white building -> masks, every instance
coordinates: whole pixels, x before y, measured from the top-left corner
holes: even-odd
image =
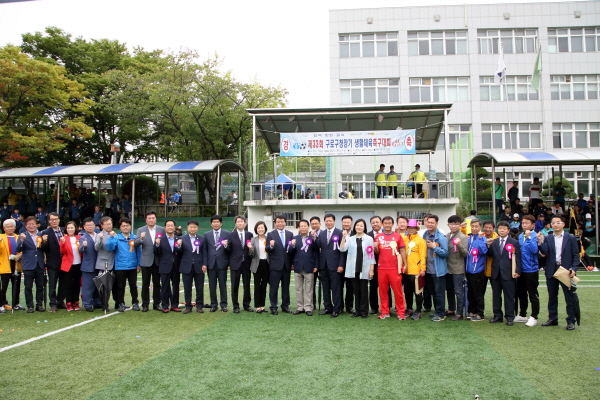
[[[330,11],[330,105],[450,102],[454,105],[448,119],[450,144],[472,131],[473,152],[548,151],[600,148],[600,2],[594,1],[575,2],[438,6],[335,10]],[[339,180],[371,180],[380,163],[393,164],[404,180],[412,172],[415,162],[419,162],[424,170],[445,171],[444,143],[439,143],[430,168],[426,156],[336,158]],[[575,189],[588,195],[592,186],[590,172],[565,168],[565,177],[576,184]],[[521,193],[525,193],[534,176],[549,178],[549,170],[540,169],[536,171],[507,171],[506,178],[511,180],[516,172],[520,173]],[[506,87],[496,85],[493,78],[499,58],[499,43],[503,44],[506,69]],[[542,66],[540,92],[533,89],[530,84],[539,43],[541,47]]]

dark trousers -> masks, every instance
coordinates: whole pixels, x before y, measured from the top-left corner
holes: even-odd
[[[282,293],[282,297],[281,308],[285,309],[289,308],[290,302],[290,293],[289,291],[291,275],[291,271],[283,269],[278,271],[274,270],[270,270],[269,277],[269,284],[270,288],[269,293],[270,305],[271,303],[270,310],[277,310],[278,306],[278,297],[279,285],[281,282]]]
[[[64,283],[59,280],[61,270],[59,268],[55,269],[47,268],[48,284],[48,297],[50,306],[57,306],[58,303],[64,301],[64,296],[60,296],[64,291],[63,287]],[[57,285],[58,287],[58,296],[57,293]]]
[[[394,198],[397,198],[397,186],[391,186],[389,187],[388,188],[388,192],[391,197],[393,195]]]
[[[527,317],[528,299],[531,303],[532,308],[531,311],[531,316],[537,319],[540,311],[540,306],[538,289],[539,281],[539,271],[534,272],[522,272],[517,281],[517,296],[519,303],[519,315],[523,317]]]
[[[231,281],[232,288],[231,286],[232,303],[234,308],[239,308],[239,304],[238,299],[240,279],[241,278],[243,286],[243,309],[250,307],[251,299],[251,288],[250,290],[251,282],[250,271],[249,267],[246,263],[242,263],[238,270],[230,270]]]
[[[438,275],[426,273],[426,287],[429,287],[429,290],[433,299],[433,303],[435,307],[435,315],[441,317],[445,317],[445,303],[446,281],[446,276],[436,277]]]
[[[475,274],[466,273],[466,277],[468,284],[468,313],[475,314],[482,318],[484,317],[485,302],[484,300],[485,288],[487,281],[483,271]]]
[[[84,308],[88,308],[96,306],[98,307],[102,307],[102,300],[101,300],[93,279],[99,274],[99,270],[94,270],[94,272],[87,272],[81,271],[81,295],[84,307]]]
[[[503,212],[504,200],[502,199],[495,199],[495,205],[497,212],[498,219]]]
[[[447,274],[446,278],[448,306],[448,310],[454,311],[458,314],[462,315],[464,307],[464,274]]]
[[[416,287],[416,282],[419,276],[417,275],[410,275],[404,274],[402,280],[404,287],[404,294],[406,305],[407,311],[416,311],[417,313],[421,313],[423,305],[423,292],[417,295],[415,291]],[[413,299],[416,299],[416,309],[413,308]]]
[[[318,304],[317,295],[317,289],[316,287],[319,275],[319,273],[318,271],[314,273],[313,286],[313,304],[316,309],[318,306],[320,310],[320,304]],[[321,285],[318,287],[321,288]]]
[[[213,268],[208,270],[209,284],[209,289],[211,304],[212,309],[219,304],[217,296],[217,284],[218,282],[220,297],[220,304],[221,308],[227,308],[227,289],[226,285],[227,279],[227,269],[220,269],[215,265]]]
[[[349,279],[352,285],[355,303],[355,310],[356,314],[363,316],[367,316],[369,311],[369,301],[368,288],[369,284],[367,279],[360,279],[360,274],[357,274],[357,277]]]
[[[44,299],[44,269],[37,267],[33,270],[29,270],[23,271],[24,276],[25,290],[25,297],[27,308],[34,308],[33,297],[33,286],[35,282],[36,288],[36,306],[42,306]]]
[[[12,302],[12,306],[19,305],[20,303],[20,290],[21,276],[21,272],[17,272],[15,275],[15,262],[12,260],[10,264],[11,268],[11,282]]]
[[[195,273],[192,267],[192,270],[190,274],[182,274],[182,278],[184,289],[184,299],[186,306],[186,308],[191,309],[192,307],[192,296],[193,286],[195,285],[196,289],[196,293],[195,302],[197,308],[202,308],[204,304],[204,291],[205,273]],[[163,306],[164,309],[164,303]]]
[[[504,317],[511,322],[514,318],[516,285],[514,279],[503,280],[500,277],[496,279],[491,279],[493,303],[493,311],[494,317],[501,319]],[[504,295],[504,316],[502,312],[502,295]]]
[[[152,280],[153,289],[152,296],[154,304],[157,306],[161,303],[161,285],[159,269],[157,265],[154,262],[153,265],[147,267],[141,266],[142,278],[142,304],[146,306],[150,305],[150,281]]]
[[[8,304],[6,295],[9,282],[11,281],[11,273],[7,273],[5,274],[1,274],[0,277],[0,307],[6,305],[4,304]]]
[[[259,266],[258,264],[257,270],[254,274],[254,306],[257,308],[264,307],[266,300],[266,291],[267,285],[269,281],[269,265],[266,259],[264,259],[259,261]]]
[[[331,294],[331,299],[333,303],[333,312],[339,313],[343,311],[344,303],[342,292],[342,285],[343,273],[338,273],[337,270],[332,270],[334,271],[328,269],[329,278]]]
[[[450,311],[456,311],[456,300],[454,296],[454,281],[452,275],[449,273],[445,276],[446,280],[446,289],[447,309]]]
[[[333,310],[333,306],[331,294],[331,285],[329,273],[326,268],[319,271],[319,280],[320,280],[323,293],[323,302],[325,311],[332,312]]]
[[[387,187],[385,186],[377,186],[377,198],[384,198],[385,194],[387,190]]]
[[[124,298],[125,294],[126,283],[129,283],[130,292],[133,304],[139,303],[138,297],[137,280],[137,269],[131,269],[129,270],[114,270],[115,274],[117,286],[117,290],[113,293],[117,304],[124,304],[125,302]]]
[[[341,280],[341,290],[343,294],[344,286],[346,287],[346,292],[344,297],[344,301],[345,307],[348,312],[353,308],[354,300],[353,286],[352,282],[352,278],[346,278],[346,277],[342,275]],[[342,307],[342,312],[343,310],[343,305]]]
[[[178,308],[179,302],[179,292],[180,276],[178,268],[174,266],[169,274],[160,274],[161,286],[161,305],[163,309],[168,309],[169,305],[174,308]],[[203,284],[203,278],[202,280],[202,286]],[[202,307],[203,302],[200,306]]]
[[[549,320],[558,320],[558,298],[559,284],[562,289],[565,299],[567,316],[566,321],[569,323],[574,323],[576,322],[574,310],[574,303],[571,290],[561,282],[554,278],[546,278],[549,299],[548,300],[548,306]]]
[[[415,192],[417,196],[416,197],[422,193],[423,189],[423,184],[415,183],[412,187],[413,198],[414,196],[415,198]]]
[[[82,278],[80,267],[81,269],[81,264],[73,264],[68,272],[59,269],[59,273],[61,284],[59,287],[59,298],[64,299],[68,303],[74,303],[79,301],[80,288],[81,276]]]

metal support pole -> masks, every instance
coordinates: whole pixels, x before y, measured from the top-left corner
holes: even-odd
[[[216,203],[215,214],[218,215],[219,215],[219,210],[220,190],[220,165],[218,165],[217,168],[217,172],[216,191]]]
[[[495,224],[497,216],[496,210],[496,206],[495,197],[496,199],[495,192],[495,182],[496,178],[495,171],[495,163],[494,158],[491,159],[492,179],[492,195],[493,215],[493,220]]]
[[[598,211],[598,191],[599,187],[598,180],[598,164],[594,164],[594,192],[595,198],[594,200],[595,204],[593,204],[594,208],[596,209],[595,220],[593,223],[596,227],[596,256],[600,255],[599,248],[598,246],[600,242],[600,229],[598,225],[599,218],[597,213]]]
[[[472,164],[471,166],[472,170],[473,183],[474,193],[474,209],[477,210],[478,210],[477,204],[478,200],[477,191],[477,174],[476,165]]]
[[[256,182],[257,178],[257,170],[256,149],[256,117],[257,116],[253,115],[252,120],[253,125],[253,129],[252,156],[252,177],[251,182]]]
[[[448,111],[446,108],[444,111],[444,134],[445,146],[444,144],[445,158],[446,180],[448,180],[450,171],[449,164],[449,135],[448,118],[447,120],[448,115]],[[430,170],[431,168],[431,161],[430,163]],[[431,158],[431,153],[430,156]]]
[[[273,154],[273,158],[274,176],[273,188],[273,192],[275,195],[275,200],[278,200],[277,193],[277,181],[276,183],[277,175],[277,167],[276,154]],[[282,196],[283,194],[283,186],[282,188]]]
[[[238,204],[237,215],[241,215],[242,191],[242,183],[241,185],[242,176],[241,169],[239,169],[238,172]]]
[[[56,211],[58,214],[60,219],[60,178],[58,178],[57,181],[56,188],[57,186],[56,193],[56,198],[57,206]]]
[[[168,173],[165,173],[164,178],[164,214],[165,218],[167,217],[168,203]]]
[[[131,214],[131,219],[132,233],[134,229],[135,209],[135,186],[136,178],[134,174],[132,177],[132,184],[131,203],[131,210],[132,216]]]

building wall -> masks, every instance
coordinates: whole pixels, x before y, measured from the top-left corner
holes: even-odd
[[[558,124],[586,124],[587,135],[595,135],[596,124],[600,123],[600,95],[596,94],[596,99],[572,100],[552,100],[551,77],[581,75],[600,77],[600,1],[576,2],[472,5],[383,8],[330,11],[329,41],[330,45],[330,102],[333,107],[343,103],[341,81],[380,79],[398,79],[398,103],[411,103],[410,90],[411,78],[468,77],[468,97],[467,101],[454,101],[448,120],[449,125],[470,125],[473,136],[473,152],[546,151],[561,151],[553,145],[553,131],[559,132]],[[542,59],[541,88],[539,100],[499,101],[482,101],[480,95],[480,77],[492,77],[496,70],[499,54],[479,54],[478,30],[491,30],[535,29],[534,41],[541,43]],[[483,127],[489,124],[509,124],[530,124],[535,127],[539,124],[540,146],[518,150],[504,144],[504,148],[483,149]],[[466,31],[467,54],[449,55],[409,55],[409,32],[438,32]],[[340,35],[382,33],[397,33],[397,55],[344,58],[340,56]],[[385,157],[339,158],[335,160],[338,179],[344,174],[373,174],[378,168],[379,163],[394,164],[405,180],[414,168],[414,163],[419,162],[424,170],[428,170],[428,156],[404,156],[400,157]],[[596,28],[594,51],[576,52],[549,52],[549,28],[582,28]],[[530,52],[519,54],[504,54],[507,77],[531,77],[537,53]],[[444,171],[446,163],[444,151],[441,147],[431,158],[432,169]],[[548,177],[549,169],[537,170]],[[582,125],[572,125],[573,130],[582,129]],[[580,18],[575,17],[575,11],[580,12]],[[579,168],[564,168],[576,172]],[[434,20],[434,15],[439,15],[439,21]],[[573,32],[568,40],[578,35]]]

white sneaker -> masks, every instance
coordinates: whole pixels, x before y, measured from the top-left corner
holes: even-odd
[[[535,317],[530,317],[527,321],[525,325],[529,327],[533,327],[537,325],[537,319],[533,318]]]
[[[518,323],[523,323],[528,322],[528,319],[519,315],[518,315],[514,318],[513,322]]]
[[[0,309],[0,313],[6,313],[6,311],[3,305],[2,307],[1,305]]]
[[[600,270],[596,267],[595,266],[592,270],[592,272],[599,272]]]

